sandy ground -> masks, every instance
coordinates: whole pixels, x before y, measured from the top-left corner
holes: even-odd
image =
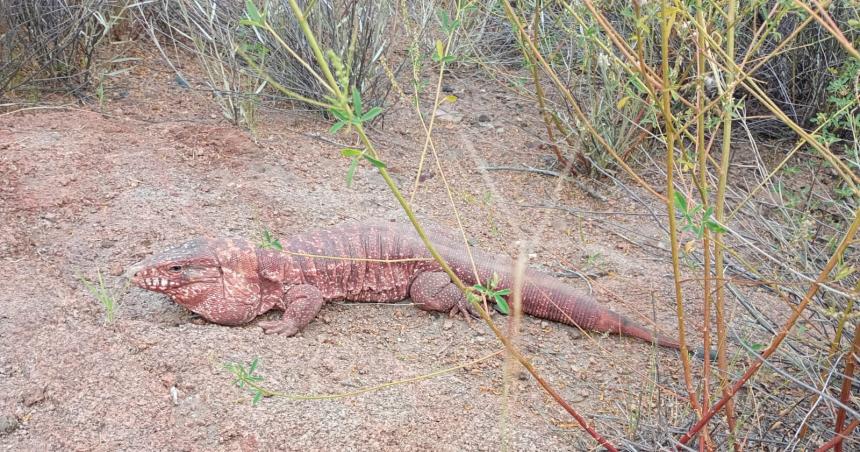
[[[127,89],[109,98],[102,114],[88,107],[30,110],[0,117],[0,441],[2,450],[395,450],[499,450],[588,450],[597,444],[521,370],[514,370],[505,391],[504,360],[498,356],[442,376],[332,400],[265,399],[253,407],[250,393],[234,385],[224,362],[248,363],[258,357],[263,386],[298,395],[338,394],[456,366],[500,349],[487,326],[420,311],[411,306],[333,303],[324,307],[318,319],[297,337],[265,336],[257,326],[225,327],[204,322],[162,296],[129,287],[121,275],[128,265],[167,246],[202,234],[259,237],[264,227],[281,237],[313,228],[372,217],[404,222],[405,218],[375,170],[362,165],[350,189],[344,183],[348,162],[328,140],[347,142],[348,136],[327,136],[328,124],[318,117],[292,112],[265,115],[255,136],[224,121],[206,95],[179,88],[170,72],[153,63],[134,69]],[[544,168],[551,152],[540,147],[541,124],[521,103],[474,80],[454,80],[462,122],[440,123],[436,143],[469,238],[487,250],[515,255],[521,242],[531,243],[531,265],[571,276],[564,279],[622,313],[665,333],[675,335],[670,264],[662,232],[621,187],[587,182],[610,201],[600,202],[573,186],[530,172],[478,172],[478,166],[523,165]],[[677,355],[628,338],[582,334],[572,327],[525,318],[518,343],[543,374],[600,432],[619,445],[649,449],[671,444],[666,432],[680,433],[691,419],[685,408]],[[373,134],[397,182],[410,194],[422,138],[407,107],[400,103]],[[419,216],[453,228],[456,224],[441,178],[434,165],[415,197]],[[99,270],[120,303],[117,320],[107,325],[102,308],[79,278],[95,279]],[[698,287],[689,283],[691,338],[697,339]],[[587,275],[591,286],[570,271]]]

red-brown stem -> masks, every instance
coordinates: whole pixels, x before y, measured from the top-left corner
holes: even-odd
[[[848,437],[857,426],[860,425],[860,419],[854,419],[845,429],[840,432],[830,440],[818,448],[815,452],[824,452],[834,447],[840,447],[844,439]]]
[[[848,404],[856,363],[860,356],[860,328],[860,323],[854,327],[854,339],[852,348],[846,361],[843,376],[843,380],[839,399],[842,405],[837,408],[837,413],[834,430],[836,433],[841,432],[844,424],[846,414],[844,406]],[[835,452],[842,452],[842,441],[835,443]]]
[[[795,324],[833,268],[841,258],[860,226],[860,207],[855,212],[853,221],[838,247],[822,270],[815,282],[811,285],[801,302],[791,316],[782,327],[771,343],[753,363],[749,368],[727,391],[723,397],[710,408],[692,428],[678,439],[679,449],[697,434],[710,420],[746,383],[761,367],[764,362],[773,354]]]

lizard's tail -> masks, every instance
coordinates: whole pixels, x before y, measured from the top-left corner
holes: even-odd
[[[551,277],[533,271],[527,273],[527,279],[523,288],[523,308],[526,313],[538,317],[559,322],[589,330],[611,333],[635,337],[649,343],[656,343],[660,346],[677,349],[681,348],[678,341],[665,336],[653,333],[644,327],[600,304],[592,298],[578,292],[571,287]]]
[[[676,349],[680,349],[680,343],[675,339],[650,331],[643,326],[622,315],[608,309],[603,311],[598,318],[594,329],[597,331],[607,332],[639,338],[648,343],[655,343],[659,346]]]
[[[660,346],[680,350],[680,344],[677,340],[648,330],[644,327],[625,317],[612,311],[607,310],[598,318],[595,330],[636,337],[650,343],[655,343]],[[688,349],[694,358],[699,359],[703,359],[705,352],[701,346],[695,349]],[[712,350],[708,352],[712,361],[717,359],[716,352]]]

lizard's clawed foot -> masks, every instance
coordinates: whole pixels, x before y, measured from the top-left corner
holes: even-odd
[[[471,321],[475,318],[479,318],[480,317],[477,311],[473,305],[464,298],[459,301],[453,306],[449,312],[449,317],[455,317],[461,314],[466,322],[471,325]]]
[[[282,334],[288,336],[293,336],[300,330],[293,320],[281,319],[282,320],[268,321],[262,321],[257,324],[263,329],[265,334]]]

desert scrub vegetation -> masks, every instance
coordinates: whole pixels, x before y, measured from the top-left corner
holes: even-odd
[[[268,2],[264,4],[268,19],[266,33],[249,26],[245,13],[246,5],[243,1],[205,2],[189,0],[161,0],[139,7],[137,15],[168,62],[182,55],[194,55],[204,76],[201,81],[213,94],[225,117],[235,124],[254,128],[257,108],[265,101],[270,107],[281,101],[290,101],[295,108],[306,108],[318,111],[326,93],[312,49],[292,13],[287,2]],[[318,39],[321,46],[342,56],[350,86],[356,86],[370,106],[382,105],[389,91],[389,80],[379,62],[391,53],[393,28],[400,22],[392,20],[395,4],[391,2],[315,1],[303,5],[308,27]],[[284,97],[278,88],[287,90],[296,95]],[[177,76],[187,79],[192,75],[177,70]]]
[[[703,450],[778,444],[782,447],[806,447],[831,441],[839,448],[847,415],[858,415],[850,390],[855,383],[857,270],[855,233],[858,226],[856,146],[857,80],[856,7],[782,2],[629,2],[502,2],[453,2],[435,5],[436,29],[411,39],[407,48],[411,57],[416,119],[426,135],[415,173],[429,160],[444,175],[432,135],[443,79],[452,70],[475,70],[532,99],[546,126],[546,140],[564,171],[611,179],[618,184],[634,183],[651,196],[642,205],[651,210],[662,204],[666,214],[654,218],[668,233],[673,268],[678,336],[685,350],[678,365],[689,410],[670,421],[682,430],[676,435],[665,429],[658,444],[684,446],[694,443]],[[387,174],[384,161],[365,130],[367,109],[348,74],[342,53],[311,43],[326,95],[313,98],[334,116],[333,132],[350,130],[365,147],[342,151],[351,161],[347,180],[360,162],[375,165],[418,230],[410,205]],[[504,345],[597,442],[611,450],[622,434],[601,435],[558,394],[485,316]],[[701,299],[704,307],[702,347],[716,350],[716,360],[691,361],[687,350],[688,299]],[[246,2],[248,20],[256,29],[274,34],[267,3]],[[778,313],[758,307],[746,287],[752,285],[785,303]],[[658,425],[657,413],[638,415],[633,435]],[[746,322],[727,323],[727,304],[746,310]],[[757,389],[757,379],[781,381],[779,394]],[[299,3],[290,2],[296,21],[308,22]],[[422,103],[416,93],[423,89],[435,100]],[[287,97],[307,96],[289,89],[280,89]],[[313,31],[302,25],[306,40],[314,42]],[[700,273],[691,284],[683,272]],[[463,291],[475,292],[452,277]]]
[[[705,309],[703,346],[716,345],[718,359],[699,364],[682,358],[684,388],[695,423],[676,441],[685,445],[696,436],[699,449],[758,447],[780,437],[779,447],[810,447],[832,438],[836,447],[846,427],[846,412],[858,415],[849,389],[857,386],[853,364],[857,357],[857,245],[855,237],[858,221],[857,115],[858,111],[858,4],[847,2],[594,2],[499,2],[517,38],[532,83],[512,83],[517,72],[494,70],[500,80],[533,98],[547,124],[547,143],[555,149],[561,165],[582,174],[602,174],[615,179],[621,172],[665,206],[667,217],[659,222],[668,232],[674,269],[679,339],[685,341],[687,299],[703,300]],[[753,285],[782,299],[784,312],[765,312],[740,287]],[[775,375],[785,383],[779,397],[756,391],[752,376]],[[728,325],[725,314],[728,303],[747,311],[748,322]],[[771,413],[756,413],[756,397],[767,398]],[[701,272],[694,285],[682,277],[681,261],[688,271]],[[741,351],[741,361],[728,357],[729,344]]]
[[[618,185],[633,182],[652,197],[642,203],[650,210],[662,204],[666,214],[657,222],[668,231],[679,336],[686,350],[687,300],[694,296],[704,301],[702,346],[716,349],[716,361],[692,362],[684,352],[679,363],[691,421],[678,436],[665,431],[661,444],[687,445],[695,438],[701,450],[776,444],[786,447],[807,447],[842,438],[846,416],[859,414],[850,396],[856,355],[856,245],[853,239],[858,225],[856,147],[857,86],[856,9],[844,4],[823,6],[798,3],[631,2],[500,2],[455,2],[437,6],[437,29],[409,43],[414,68],[427,63],[429,71],[413,70],[412,86],[431,89],[430,114],[423,114],[420,102],[415,102],[416,117],[427,136],[418,164],[418,173],[429,150],[439,165],[431,135],[445,66],[478,69],[531,98],[545,121],[547,142],[566,171],[612,178]],[[362,104],[343,75],[349,72],[335,53],[318,50],[316,57],[322,69],[327,59],[334,67],[326,75],[338,131],[345,124],[353,125],[366,149],[343,151],[356,165],[362,157],[378,168],[407,213],[410,205],[386,175],[383,161],[362,127]],[[783,312],[763,311],[742,287],[754,286],[784,301]],[[612,441],[592,428],[571,406],[564,407],[603,447],[613,448]],[[755,377],[780,380],[780,395],[755,390]],[[725,315],[728,302],[747,311],[746,321],[729,324]],[[266,30],[264,9],[247,13]],[[701,274],[692,284],[681,275],[683,269]],[[639,417],[640,427],[657,420]],[[523,356],[516,359],[532,371]]]
[[[113,58],[99,60],[97,52],[99,48],[117,28],[125,26],[131,1],[113,0],[4,0],[0,2],[0,93],[18,92],[37,99],[41,94],[56,92],[82,97],[93,95],[100,81],[116,74],[111,70],[97,70],[100,63],[103,69]]]
[[[93,51],[109,30],[109,18],[126,17],[127,9],[168,63],[181,54],[194,56],[201,81],[230,122],[254,128],[257,108],[274,105],[313,109],[333,125],[331,131],[354,141],[342,151],[347,182],[360,164],[374,167],[420,231],[412,211],[415,202],[388,174],[385,156],[374,143],[369,124],[402,99],[408,102],[416,129],[424,133],[409,195],[417,194],[423,168],[433,165],[444,181],[447,169],[434,128],[438,107],[449,100],[444,81],[453,75],[478,78],[531,101],[530,110],[542,120],[541,138],[554,160],[554,173],[625,189],[665,234],[669,249],[653,251],[672,266],[677,332],[685,348],[715,349],[716,359],[692,360],[684,352],[676,364],[677,385],[650,373],[654,386],[667,387],[686,402],[686,410],[661,411],[657,391],[642,396],[658,408],[638,411],[614,431],[599,431],[555,390],[485,315],[500,340],[593,439],[606,448],[787,449],[856,448],[858,418],[856,363],[858,356],[858,251],[860,143],[860,5],[851,0],[601,1],[495,0],[475,1],[239,1],[57,2],[2,2],[2,86],[7,90],[39,85],[40,89],[92,90]],[[481,288],[459,287],[479,297]],[[729,323],[727,311],[742,312]],[[460,221],[449,191],[452,214]]]

